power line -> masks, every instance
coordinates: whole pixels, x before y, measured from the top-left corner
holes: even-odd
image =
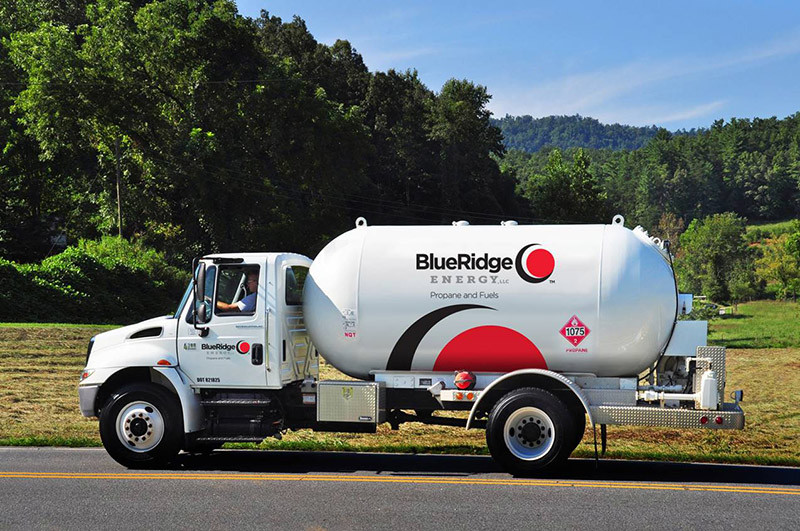
[[[331,194],[319,191],[309,191],[313,195],[344,203],[348,202],[370,208],[392,207],[396,209],[410,210],[426,214],[457,217],[472,216],[485,219],[493,219],[499,221],[507,220],[510,215],[497,214],[457,209],[450,209],[442,207],[416,205],[387,199],[383,199],[348,193]],[[215,170],[226,173],[233,179],[247,184],[264,186],[264,182],[252,178],[251,174],[233,170],[229,168],[203,163],[198,163],[202,168]],[[270,181],[270,184],[276,188],[283,188],[285,193],[306,193],[299,186],[292,188],[285,183]],[[544,222],[558,224],[562,224],[566,221],[543,218],[524,217],[516,216],[517,220],[532,222]],[[151,160],[168,164],[178,169],[183,173],[183,168],[175,162],[150,156]],[[406,216],[400,217],[419,221],[419,217]],[[386,211],[376,211],[371,212],[381,215],[385,215]],[[280,195],[290,199],[296,199],[296,197]],[[242,159],[257,162],[253,159]]]
[[[254,188],[249,191],[264,197],[285,199],[292,201],[299,201],[297,194],[304,194],[309,192],[314,196],[319,197],[336,206],[347,208],[357,205],[359,209],[359,213],[383,216],[387,214],[386,208],[391,208],[395,210],[391,215],[395,218],[399,218],[414,222],[421,222],[420,216],[425,214],[431,215],[461,217],[467,213],[483,219],[506,220],[508,216],[478,212],[408,204],[396,201],[371,198],[354,194],[333,194],[317,191],[307,191],[298,186],[291,187],[284,183],[278,183],[270,181],[270,185],[275,187],[277,191],[272,191],[262,188]],[[224,167],[199,163],[201,167],[227,173],[230,179],[249,185],[265,186],[265,182],[253,178],[251,174],[237,171]],[[74,218],[80,212],[77,206],[67,219],[59,236],[55,238],[45,258],[50,256],[57,243],[66,233]],[[187,177],[194,177],[184,167],[173,161],[150,156],[149,160],[170,165],[178,172]],[[566,221],[539,218],[517,217],[517,220],[537,222],[546,222],[563,225]],[[91,190],[101,175],[98,171],[87,187],[87,193]],[[419,217],[396,211],[402,209],[420,212]]]
[[[42,82],[20,81],[0,81],[0,86],[81,86],[128,85],[132,87],[157,87],[158,83],[141,83],[124,80],[98,80],[96,81],[50,81]],[[305,76],[301,77],[297,77],[271,77],[265,78],[243,79],[209,80],[199,80],[187,82],[187,85],[196,86],[202,85],[253,84],[275,82],[317,82],[323,78]]]

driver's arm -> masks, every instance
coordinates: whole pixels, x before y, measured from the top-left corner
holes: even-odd
[[[230,304],[226,303],[222,301],[217,301],[216,303],[216,307],[218,310],[225,311],[240,311],[240,307],[236,304],[238,303]]]

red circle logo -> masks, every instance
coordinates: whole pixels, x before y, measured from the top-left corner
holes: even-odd
[[[526,268],[533,278],[543,278],[547,277],[553,272],[555,264],[554,258],[550,252],[542,248],[536,248],[528,256],[526,260]]]
[[[242,354],[246,354],[249,352],[250,348],[250,344],[246,341],[243,340],[238,342],[236,346],[237,352],[241,353]]]
[[[517,255],[515,262],[517,272],[522,279],[531,283],[539,283],[549,278],[555,268],[555,260],[552,254],[537,243],[526,245],[521,249]]]

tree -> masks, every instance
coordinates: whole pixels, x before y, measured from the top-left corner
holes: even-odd
[[[745,229],[745,220],[731,213],[713,215],[700,220],[694,219],[680,238],[681,250],[677,257],[676,265],[681,289],[688,292],[701,293],[713,300],[721,302],[731,300],[731,281],[733,274],[748,258],[748,250],[744,239]]]
[[[339,39],[330,47],[318,42],[308,30],[305,20],[295,15],[291,22],[283,22],[280,17],[272,16],[267,11],[262,11],[260,17],[254,21],[259,40],[262,48],[269,51],[278,58],[287,58],[292,61],[293,65],[304,78],[317,84],[323,88],[329,98],[348,107],[360,105],[365,97],[370,78],[370,74],[361,57],[348,41]]]
[[[578,149],[573,160],[573,164],[569,176],[569,206],[571,210],[571,219],[578,222],[584,222],[601,221],[609,217],[605,208],[605,195],[602,191],[595,177],[590,171],[591,160],[583,149]]]
[[[486,88],[468,81],[452,79],[445,83],[433,103],[430,116],[431,126],[429,138],[438,144],[440,153],[438,172],[441,195],[441,205],[450,211],[464,211],[474,218],[481,213],[496,214],[510,213],[514,209],[513,184],[508,175],[501,173],[495,158],[504,153],[501,131],[490,123],[491,112],[486,108],[490,98]],[[448,220],[452,219],[453,213],[441,216]]]
[[[574,153],[572,166],[564,162],[560,150],[554,149],[550,154],[543,172],[533,174],[521,183],[522,195],[530,200],[530,208],[535,218],[553,221],[578,222],[601,222],[608,218],[605,206],[605,195],[601,190],[596,179],[590,170],[591,161],[584,150],[579,149]]]
[[[731,301],[734,305],[734,310],[738,310],[738,303],[754,299],[760,292],[755,276],[753,259],[746,259],[738,262],[731,272],[728,283]]]
[[[441,192],[438,179],[439,145],[430,138],[430,125],[429,115],[435,96],[419,79],[416,72],[409,71],[402,73],[390,69],[387,73],[377,72],[371,78],[362,108],[365,126],[369,132],[371,143],[369,165],[367,172],[370,188],[368,193],[384,212],[376,215],[379,223],[407,223],[411,220],[417,219],[433,222],[439,221],[441,216],[440,205]]]
[[[550,152],[546,166],[541,173],[535,173],[527,177],[521,184],[522,195],[530,201],[529,207],[535,219],[550,221],[568,221],[569,213],[565,196],[570,190],[569,170],[563,160],[561,150],[555,149]]]
[[[778,288],[778,296],[785,299],[791,296],[795,301],[800,290],[800,255],[797,251],[800,232],[791,234],[783,234],[775,238],[767,239],[762,248],[762,256],[756,260],[756,274],[765,281],[776,283]]]
[[[674,214],[670,212],[666,212],[660,217],[658,224],[652,229],[652,234],[656,235],[662,239],[670,242],[671,246],[671,251],[673,254],[677,253],[680,247],[680,234],[684,231],[685,225],[683,218],[679,218]]]
[[[0,150],[0,256],[24,262],[38,261],[54,248],[60,232],[59,222],[70,214],[73,199],[72,186],[75,181],[82,181],[80,175],[72,175],[71,168],[82,166],[80,158],[75,152],[63,153],[57,157],[46,156],[24,122],[24,112],[15,104],[21,92],[26,90],[30,74],[10,59],[14,40],[20,35],[57,20],[60,25],[74,28],[84,20],[87,0],[56,1],[12,0],[0,4],[0,81]]]

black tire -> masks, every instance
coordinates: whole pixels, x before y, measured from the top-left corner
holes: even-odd
[[[429,419],[433,416],[434,410],[430,409],[415,409],[415,415],[421,419]]]
[[[187,452],[196,454],[205,455],[210,455],[216,450],[220,449],[224,443],[208,443],[202,442],[200,443],[195,443],[186,449]]]
[[[575,424],[575,437],[574,441],[571,446],[571,449],[569,453],[571,455],[578,446],[582,440],[585,434],[586,424],[586,417],[585,410],[581,409],[578,411],[573,412],[573,417]]]
[[[487,445],[493,458],[510,473],[517,475],[526,475],[554,468],[564,463],[574,448],[573,443],[577,440],[576,431],[576,420],[566,405],[550,392],[536,388],[521,388],[508,393],[496,403],[489,415],[486,430]]]
[[[167,465],[180,451],[183,432],[183,423],[179,404],[176,398],[160,385],[139,383],[126,386],[113,393],[103,406],[100,416],[100,433],[103,444],[110,456],[119,463],[129,468],[152,468]]]

